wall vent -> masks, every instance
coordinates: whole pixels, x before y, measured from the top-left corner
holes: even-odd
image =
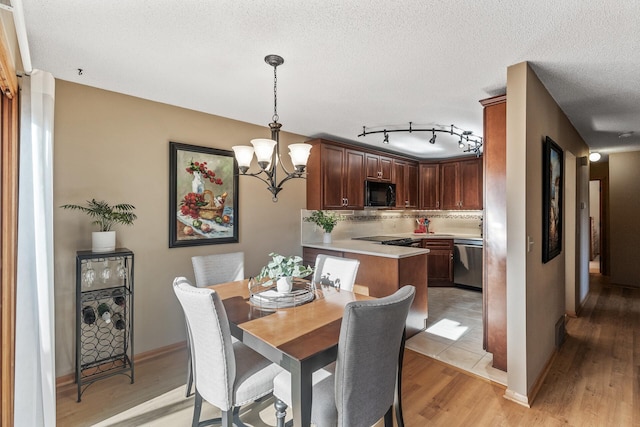
[[[562,315],[556,323],[555,326],[555,341],[556,349],[559,351],[566,338],[566,324],[565,320],[566,316]]]

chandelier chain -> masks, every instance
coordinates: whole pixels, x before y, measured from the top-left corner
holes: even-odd
[[[279,116],[277,112],[277,66],[274,66],[274,113],[272,117],[273,122],[276,123],[278,122]]]

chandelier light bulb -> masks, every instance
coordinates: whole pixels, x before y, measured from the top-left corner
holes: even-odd
[[[243,174],[249,169],[254,153],[254,148],[251,146],[233,146],[232,148],[235,154],[236,159],[238,163],[238,167]]]
[[[312,147],[310,144],[302,143],[297,143],[295,144],[290,144],[289,146],[292,163],[298,172],[303,172],[306,166],[307,161]]]
[[[250,141],[254,148],[256,156],[258,163],[262,169],[265,169],[267,165],[271,162],[274,149],[276,141],[269,139],[254,139]]]

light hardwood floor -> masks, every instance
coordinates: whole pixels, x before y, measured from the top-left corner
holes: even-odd
[[[441,426],[640,426],[640,290],[609,285],[599,276],[592,276],[592,293],[579,318],[570,318],[567,325],[567,340],[558,354],[531,409],[503,399],[504,387],[468,374],[456,368],[410,350],[406,351],[403,381],[403,402],[405,423],[408,427]],[[186,356],[183,350],[136,366],[136,382],[131,386],[126,377],[114,377],[91,386],[84,395],[82,403],[75,403],[75,387],[58,390],[58,426],[89,426],[111,418],[124,411],[143,406],[143,403],[173,390],[177,398],[170,403],[146,406],[145,414],[113,425],[147,425],[162,426],[189,425],[192,399],[180,398],[185,378]],[[166,414],[180,409],[186,414],[179,423],[155,422],[149,420],[160,419]]]

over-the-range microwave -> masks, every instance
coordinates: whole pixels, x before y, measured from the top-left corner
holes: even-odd
[[[365,181],[365,206],[370,207],[394,207],[396,204],[396,185],[392,183],[388,183],[372,181]]]

